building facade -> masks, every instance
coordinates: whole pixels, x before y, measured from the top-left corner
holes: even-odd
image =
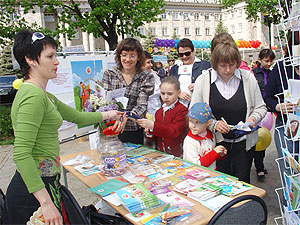
[[[149,23],[144,26],[139,28],[139,32],[144,35],[150,32],[160,39],[171,39],[175,37],[180,39],[184,38],[188,38],[192,40],[212,40],[217,26],[222,16],[224,25],[235,40],[258,40],[267,46],[269,45],[268,34],[268,30],[266,26],[261,23],[261,15],[258,21],[254,22],[250,22],[246,19],[245,2],[241,2],[229,9],[221,9],[221,5],[217,3],[217,0],[165,0],[165,13],[159,15],[160,21]],[[65,34],[60,35],[59,40],[62,47],[68,47],[82,45],[85,51],[108,50],[108,46],[102,38],[94,38],[93,35],[77,30],[75,35],[72,39],[68,39]],[[57,17],[53,14],[47,13],[42,9],[36,8],[37,13],[24,15],[26,20],[35,22],[39,25],[54,30],[57,23]],[[80,6],[82,11],[90,10],[86,0],[80,0]],[[256,60],[256,55],[253,53],[251,56],[251,52],[255,52],[253,49],[244,49],[243,54],[250,51],[250,55],[249,61],[252,61],[251,57]],[[274,46],[274,30],[272,25],[271,45]]]

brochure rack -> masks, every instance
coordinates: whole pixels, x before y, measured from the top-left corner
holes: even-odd
[[[280,45],[282,52],[287,51],[289,57],[285,57],[280,60],[284,66],[283,75],[280,69],[279,71],[283,93],[276,95],[279,103],[280,99],[284,99],[284,103],[292,102],[295,106],[292,113],[287,114],[285,119],[283,115],[283,108],[280,109],[283,123],[283,125],[275,128],[275,132],[279,135],[282,157],[277,159],[276,160],[280,175],[282,185],[283,186],[275,190],[278,197],[279,206],[281,213],[281,217],[274,218],[276,225],[281,219],[283,224],[300,224],[300,165],[299,161],[300,121],[300,81],[294,79],[296,75],[295,68],[300,65],[300,47],[299,42],[295,42],[295,37],[298,38],[295,32],[299,32],[300,28],[300,2],[296,0],[292,0],[291,9],[284,12],[282,2],[279,0],[279,4],[282,17],[282,22],[276,26],[279,34],[281,30],[285,33],[285,37],[280,39]],[[292,53],[289,48],[285,48],[286,43],[288,45],[287,34],[289,31],[292,36]],[[287,66],[292,67],[292,78],[288,79],[287,70]],[[288,2],[290,5],[290,1],[287,0],[283,1],[284,7],[288,8]],[[282,77],[287,78],[288,82],[284,85]],[[284,130],[284,135],[279,131]],[[283,87],[287,85],[288,89]],[[279,66],[278,62],[275,66]]]

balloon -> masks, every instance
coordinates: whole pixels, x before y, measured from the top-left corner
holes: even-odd
[[[270,145],[271,141],[271,135],[270,131],[266,128],[264,127],[262,127],[258,129],[258,140],[256,144],[256,148],[255,151],[262,151],[264,150]]]
[[[263,119],[258,123],[259,126],[267,128],[268,130],[272,130],[271,129],[273,125],[273,117],[271,112],[267,112],[267,113]]]
[[[12,85],[14,89],[18,89],[17,90],[22,86],[23,82],[23,78],[19,79],[14,80]]]

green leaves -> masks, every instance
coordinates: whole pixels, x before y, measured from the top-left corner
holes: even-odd
[[[88,8],[86,2],[76,1],[39,0],[2,0],[0,3],[0,8],[3,13],[0,18],[0,45],[5,43],[5,38],[12,39],[18,30],[26,28],[45,30],[20,19],[22,10],[26,14],[30,12],[33,13],[41,7],[49,13],[54,13],[57,17],[58,23],[54,31],[47,30],[47,32],[57,37],[61,33],[66,34],[70,39],[75,33],[78,28],[85,32],[92,33],[96,37],[103,37],[108,43],[112,51],[117,43],[117,35],[126,34],[132,36],[139,35],[138,28],[146,23],[157,21],[160,14],[164,12],[163,8],[164,4],[164,0],[88,0]],[[15,15],[17,19],[11,20],[12,15]]]

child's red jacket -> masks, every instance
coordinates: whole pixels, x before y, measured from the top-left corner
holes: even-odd
[[[166,153],[171,154],[178,157],[182,156],[183,151],[182,144],[183,146],[183,141],[188,132],[188,122],[187,117],[188,109],[182,104],[178,101],[174,106],[174,107],[168,110],[164,113],[162,107],[156,112],[154,126],[153,130],[151,134],[157,138],[158,146],[159,150]]]

